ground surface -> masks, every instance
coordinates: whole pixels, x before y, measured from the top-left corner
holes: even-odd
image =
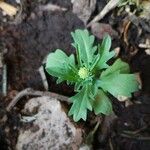
[[[74,54],[74,50],[70,44],[72,40],[71,37],[70,32],[75,30],[77,28],[85,28],[84,24],[76,15],[72,13],[72,5],[70,0],[51,0],[50,2],[66,8],[67,11],[58,10],[54,11],[46,11],[40,10],[41,6],[46,5],[48,1],[44,1],[33,2],[26,0],[23,6],[22,18],[20,22],[12,25],[11,21],[5,22],[1,13],[0,30],[0,45],[3,49],[7,49],[7,52],[4,57],[5,61],[8,66],[8,97],[1,97],[0,106],[0,144],[3,149],[14,148],[16,141],[18,132],[21,125],[18,118],[19,118],[20,110],[26,102],[19,103],[16,108],[10,113],[6,113],[5,108],[17,92],[23,90],[24,88],[31,87],[38,90],[44,90],[42,81],[38,70],[47,54],[59,47],[69,54],[73,52]],[[145,39],[150,39],[149,21],[140,21],[138,25],[131,23],[127,36],[128,44],[124,41],[122,30],[127,19],[125,13],[111,18],[112,11],[101,22],[111,25],[112,27],[119,35],[113,37],[113,47],[119,46],[121,49],[119,56],[130,64],[132,72],[140,72],[142,83],[142,89],[133,95],[132,100],[132,105],[126,108],[125,103],[118,103],[116,99],[113,100],[114,107],[114,111],[118,117],[111,125],[111,130],[108,130],[107,134],[105,133],[105,138],[101,138],[100,131],[96,133],[94,149],[104,149],[102,150],[110,149],[111,144],[115,150],[150,150],[150,108],[149,110],[150,104],[150,55],[146,54],[145,49],[137,47],[140,42],[145,42]],[[58,86],[54,85],[55,80],[49,77],[49,87],[51,91],[66,95],[72,95],[73,91],[67,88],[65,84]],[[96,11],[102,10],[101,6],[105,5],[106,1],[98,1],[95,12],[91,15],[95,16]],[[131,131],[127,134],[124,134],[124,131]],[[143,30],[141,34],[139,34],[139,30]],[[114,35],[110,29],[109,31]]]

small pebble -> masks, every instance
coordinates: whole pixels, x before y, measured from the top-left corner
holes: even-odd
[[[16,0],[16,3],[20,4],[20,0]]]

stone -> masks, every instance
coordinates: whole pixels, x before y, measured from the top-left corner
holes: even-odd
[[[93,34],[94,35],[98,38],[100,39],[104,39],[102,38],[106,35],[104,34],[108,34],[113,38],[118,37],[118,33],[112,28],[110,24],[102,23],[92,23],[91,28],[91,30]]]
[[[84,23],[86,25],[91,16],[91,15],[94,11],[96,7],[96,0],[72,0],[73,6],[73,13],[77,15]]]
[[[80,128],[74,127],[76,126],[72,123],[63,109],[60,102],[57,99],[45,96],[43,97],[33,98],[28,101],[30,102],[27,102],[23,111],[24,114],[34,118],[36,119],[32,121],[34,122],[28,122],[31,126],[27,128],[22,127],[19,133],[18,140],[16,145],[16,149],[19,150],[69,150],[67,149],[75,150],[79,149],[80,145],[82,141],[82,131]]]

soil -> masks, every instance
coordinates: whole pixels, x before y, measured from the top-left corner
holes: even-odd
[[[0,16],[0,47],[3,49],[7,49],[7,53],[4,56],[4,60],[8,68],[8,96],[0,98],[0,141],[1,149],[14,149],[16,142],[19,129],[21,125],[19,121],[20,111],[25,102],[21,102],[10,112],[6,112],[5,108],[15,95],[20,91],[28,87],[30,87],[36,90],[44,90],[42,80],[39,72],[38,71],[48,53],[60,48],[68,54],[74,53],[75,51],[70,43],[72,42],[70,32],[78,28],[85,28],[83,23],[76,15],[72,13],[72,5],[70,0],[50,0],[51,3],[56,4],[67,9],[67,11],[63,11],[59,10],[55,11],[46,11],[40,10],[40,6],[48,3],[47,0],[37,2],[26,0],[23,6],[22,18],[20,23],[13,24],[8,17],[8,22],[4,22],[2,13]],[[124,24],[119,22],[126,19],[125,13],[112,19],[110,13],[102,22],[111,24],[114,29],[119,33],[119,38],[115,38],[113,41],[113,48],[117,45],[121,47],[121,50],[118,56],[130,64],[132,72],[139,72],[142,82],[142,89],[138,92],[134,94],[131,100],[133,105],[126,107],[124,103],[119,103],[116,99],[112,98],[115,113],[118,117],[111,126],[111,131],[109,131],[105,139],[102,141],[98,139],[100,133],[96,133],[94,149],[101,149],[105,150],[110,149],[110,142],[115,150],[150,150],[150,131],[149,127],[150,123],[150,70],[149,71],[150,63],[150,55],[146,54],[144,49],[138,47],[138,44],[148,38],[150,39],[149,31],[147,27],[149,24],[146,20],[142,20],[139,24],[139,26],[132,24],[128,32],[127,38],[128,40],[128,46],[124,41],[120,30]],[[49,90],[61,94],[68,96],[74,95],[73,88],[68,87],[65,83],[58,85],[55,84],[55,79],[46,75],[49,83]],[[99,11],[101,2],[98,1],[97,11]],[[139,36],[139,27],[143,31]],[[129,133],[125,135],[125,131],[129,131]],[[10,4],[14,1],[9,0]],[[95,15],[95,11],[93,15]]]

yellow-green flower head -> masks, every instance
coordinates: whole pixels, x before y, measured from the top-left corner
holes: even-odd
[[[87,68],[83,67],[79,69],[78,74],[80,77],[80,78],[84,79],[88,77],[89,76],[89,72]]]

